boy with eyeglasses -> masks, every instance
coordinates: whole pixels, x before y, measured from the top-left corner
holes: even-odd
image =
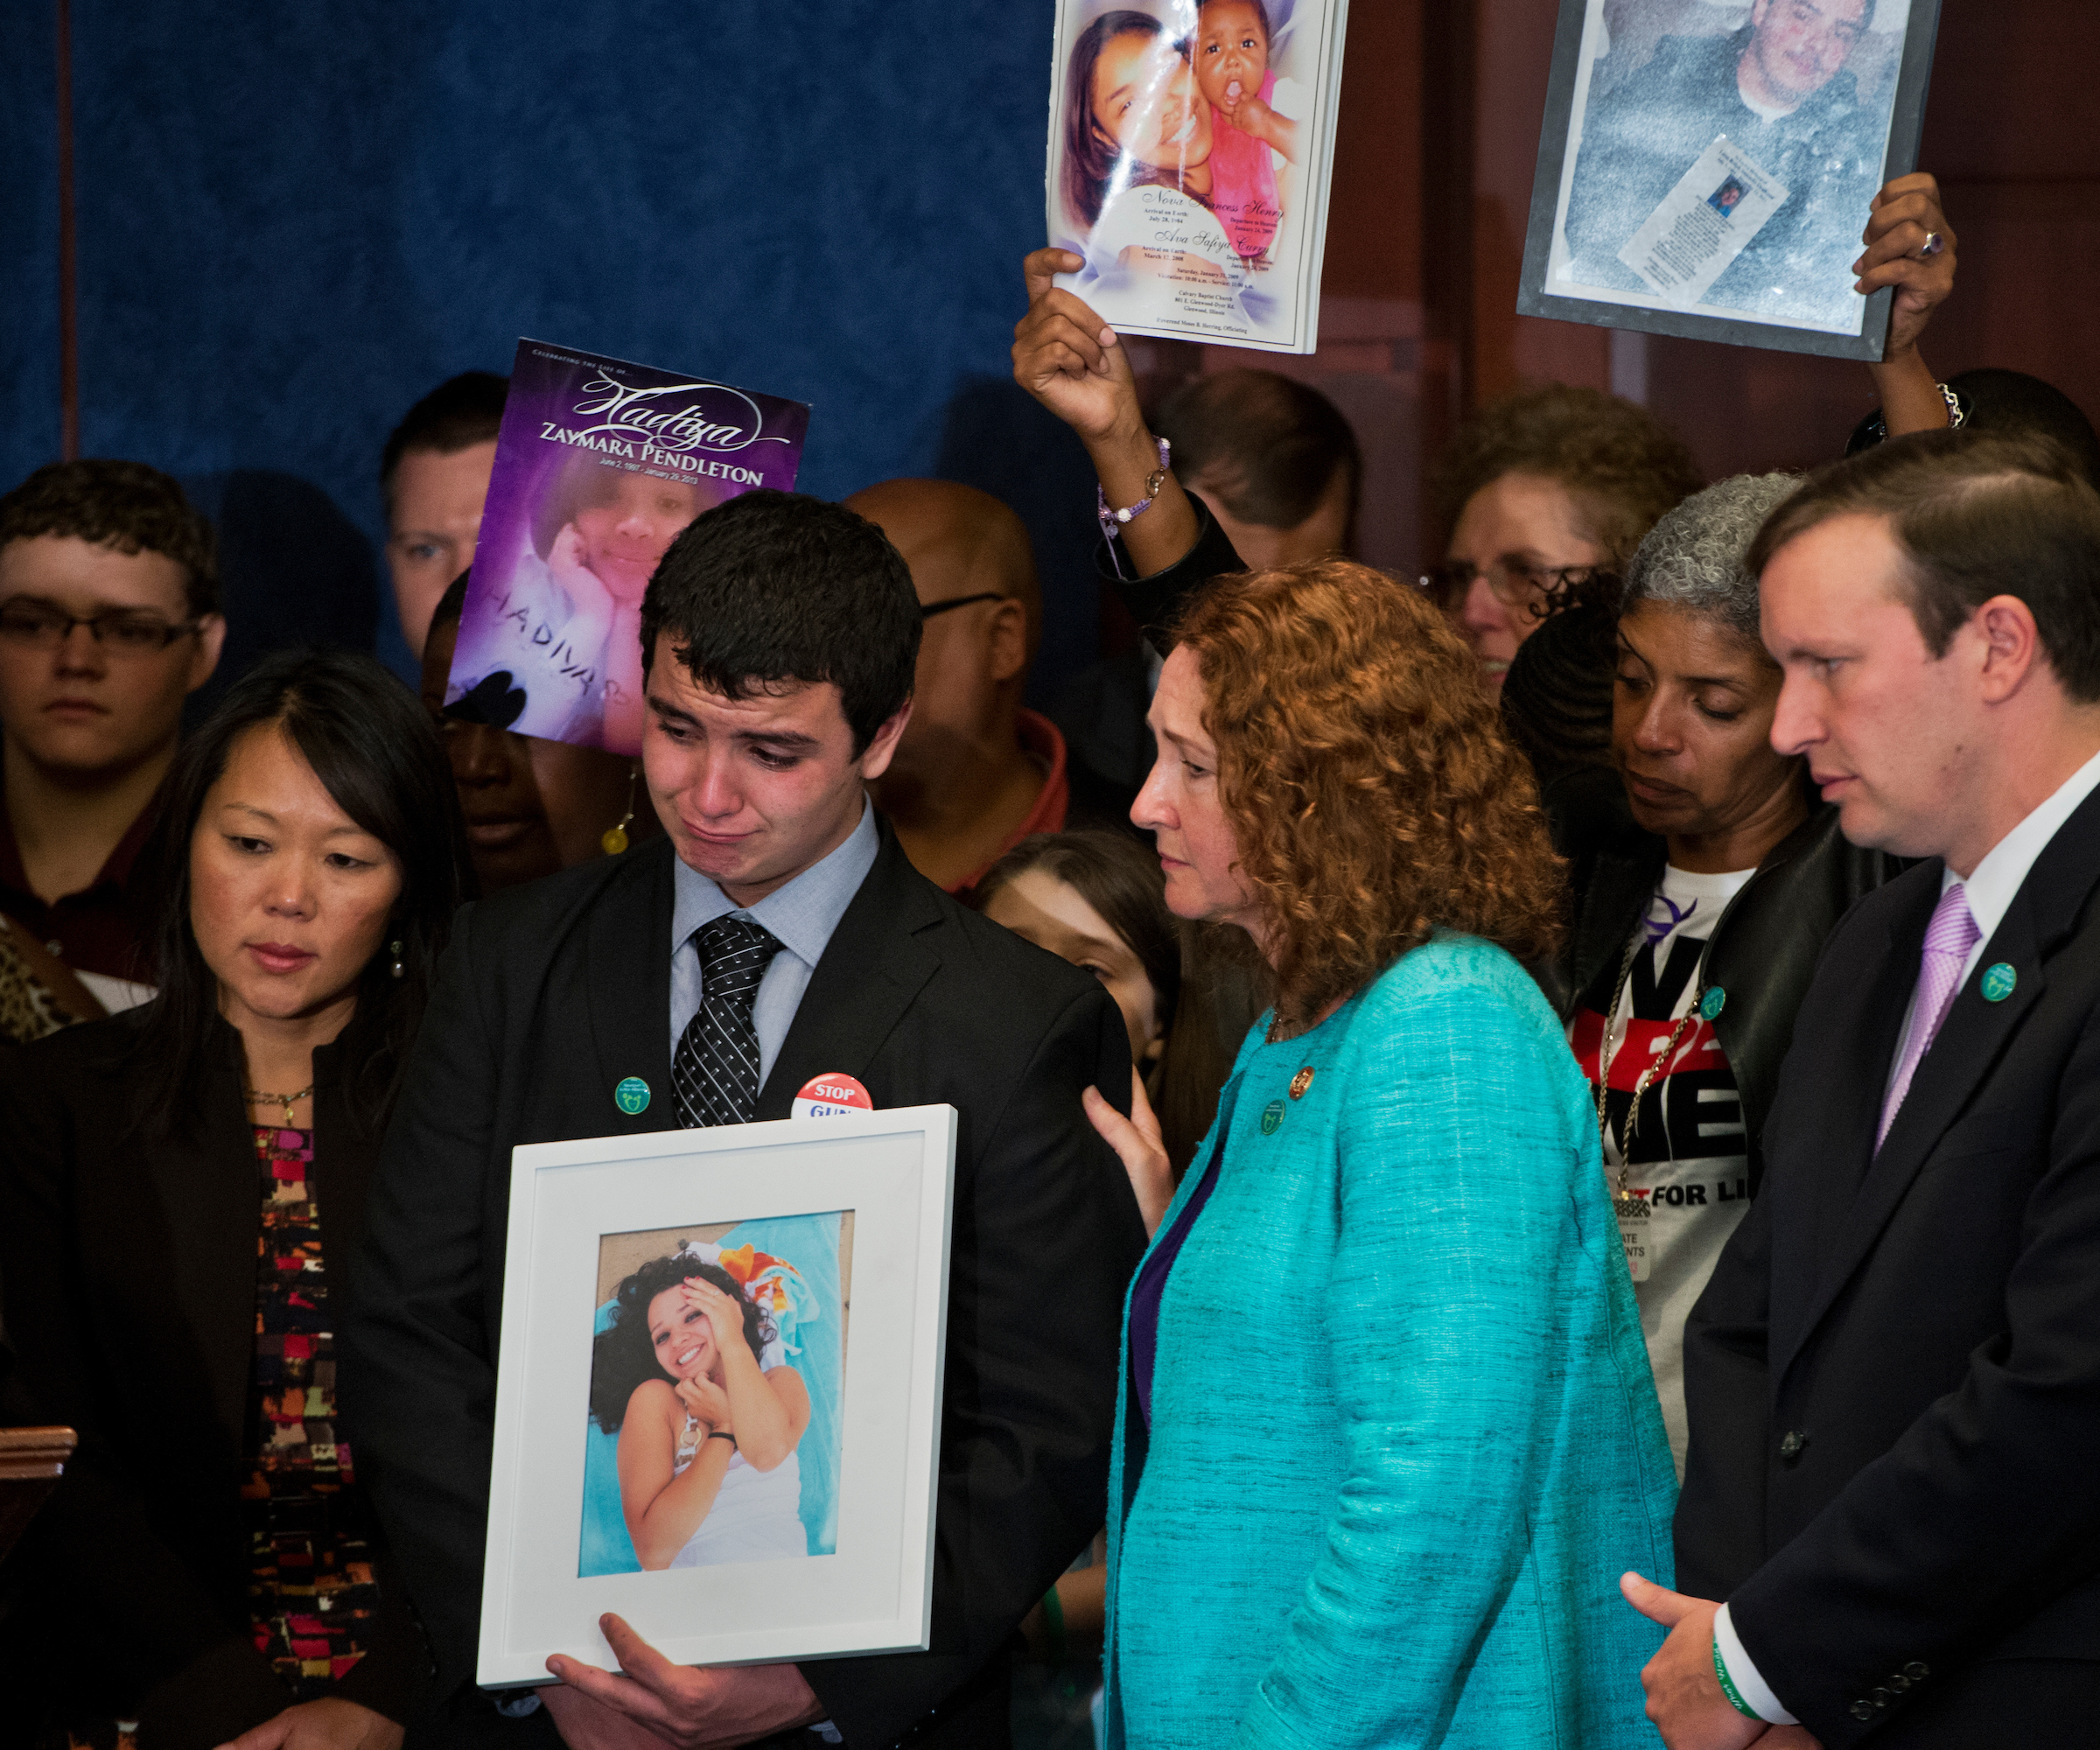
[[[184,698],[212,676],[224,639],[211,528],[172,479],[142,463],[96,459],[47,465],[0,499],[0,914],[61,958],[108,1008],[138,1000],[143,964],[133,866],[150,823],[150,804],[176,751]]]

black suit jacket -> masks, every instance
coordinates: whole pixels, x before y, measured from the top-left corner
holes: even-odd
[[[1775,1691],[1827,1746],[1853,1744],[1963,1662],[1997,1657],[2100,1660],[2100,921],[2090,903],[2100,870],[2100,793],[2082,805],[2043,851],[1951,1007],[1877,1156],[1873,1132],[1943,866],[1926,862],[1860,901],[1832,934],[1799,1015],[1767,1131],[1764,1189],[1726,1248],[1686,1327],[1689,1466],[1676,1522],[1679,1586],[1728,1602],[1744,1645]],[[1981,972],[2003,962],[2015,971],[2013,990],[1995,1004],[1981,995]],[[2012,1718],[2002,1742],[2041,1742]]]
[[[139,1127],[136,1054],[142,1011],[57,1033],[0,1060],[0,1284],[23,1391],[38,1419],[73,1425],[81,1437],[76,1457],[17,1554],[32,1569],[41,1606],[10,1630],[1,1712],[25,1726],[48,1700],[137,1713],[154,1745],[212,1746],[270,1718],[295,1700],[251,1644],[248,1617],[248,1544],[237,1494],[255,1434],[251,1398],[261,1183],[241,1084],[238,1037],[221,1025],[198,1135],[163,1139]],[[332,1305],[340,1294],[380,1141],[353,1117],[341,1089],[342,1065],[357,1060],[363,1037],[354,1023],[340,1041],[315,1054],[315,1179]],[[374,1647],[336,1692],[402,1720],[430,1667],[395,1573],[382,1558],[382,1613]]]
[[[879,1108],[948,1102],[960,1110],[931,1652],[810,1662],[803,1673],[855,1750],[925,1729],[926,1743],[945,1741],[936,1712],[999,1655],[1026,1612],[1102,1523],[1124,1291],[1144,1239],[1125,1173],[1083,1116],[1080,1094],[1090,1083],[1128,1107],[1128,1038],[1116,1011],[1094,979],[959,906],[914,871],[885,826],[876,862],[816,967],[755,1110],[758,1120],[786,1117],[797,1090],[825,1071],[857,1075]],[[496,897],[463,911],[441,968],[392,1130],[357,1263],[344,1390],[361,1431],[359,1457],[410,1572],[411,1592],[436,1640],[456,1739],[516,1732],[472,1692],[512,1148],[517,1144],[674,1129],[668,1025],[674,852],[661,842]],[[654,1091],[644,1113],[623,1115],[612,1090],[636,1074]]]

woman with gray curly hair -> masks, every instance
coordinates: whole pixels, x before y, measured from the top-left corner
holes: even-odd
[[[1726,479],[1687,500],[1656,522],[1629,566],[1617,619],[1610,752],[1636,830],[1577,857],[1565,1015],[1571,1042],[1597,1102],[1604,1158],[1676,1466],[1683,1474],[1686,1438],[1681,1355],[1684,1322],[1760,1182],[1762,1133],[1796,1012],[1824,939],[1848,906],[1899,866],[1880,853],[1852,849],[1838,833],[1838,809],[1819,801],[1800,759],[1778,754],[1768,739],[1782,676],[1760,643],[1758,581],[1743,563],[1761,524],[1800,483],[1787,474]]]

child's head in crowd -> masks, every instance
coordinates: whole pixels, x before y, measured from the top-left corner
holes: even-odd
[[[1149,1070],[1160,1058],[1180,988],[1180,936],[1166,906],[1159,864],[1149,844],[1124,834],[1098,829],[1034,836],[1024,841],[993,866],[976,889],[978,906],[987,917],[1096,976],[1116,1002],[1128,1028],[1134,1066]]]

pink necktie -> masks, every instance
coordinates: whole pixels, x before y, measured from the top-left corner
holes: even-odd
[[[1958,989],[1964,962],[1981,934],[1967,905],[1964,885],[1956,883],[1942,894],[1928,926],[1914,1001],[1909,1036],[1882,1109],[1876,1140],[1877,1152],[1907,1095],[1918,1066],[1937,1034]]]

